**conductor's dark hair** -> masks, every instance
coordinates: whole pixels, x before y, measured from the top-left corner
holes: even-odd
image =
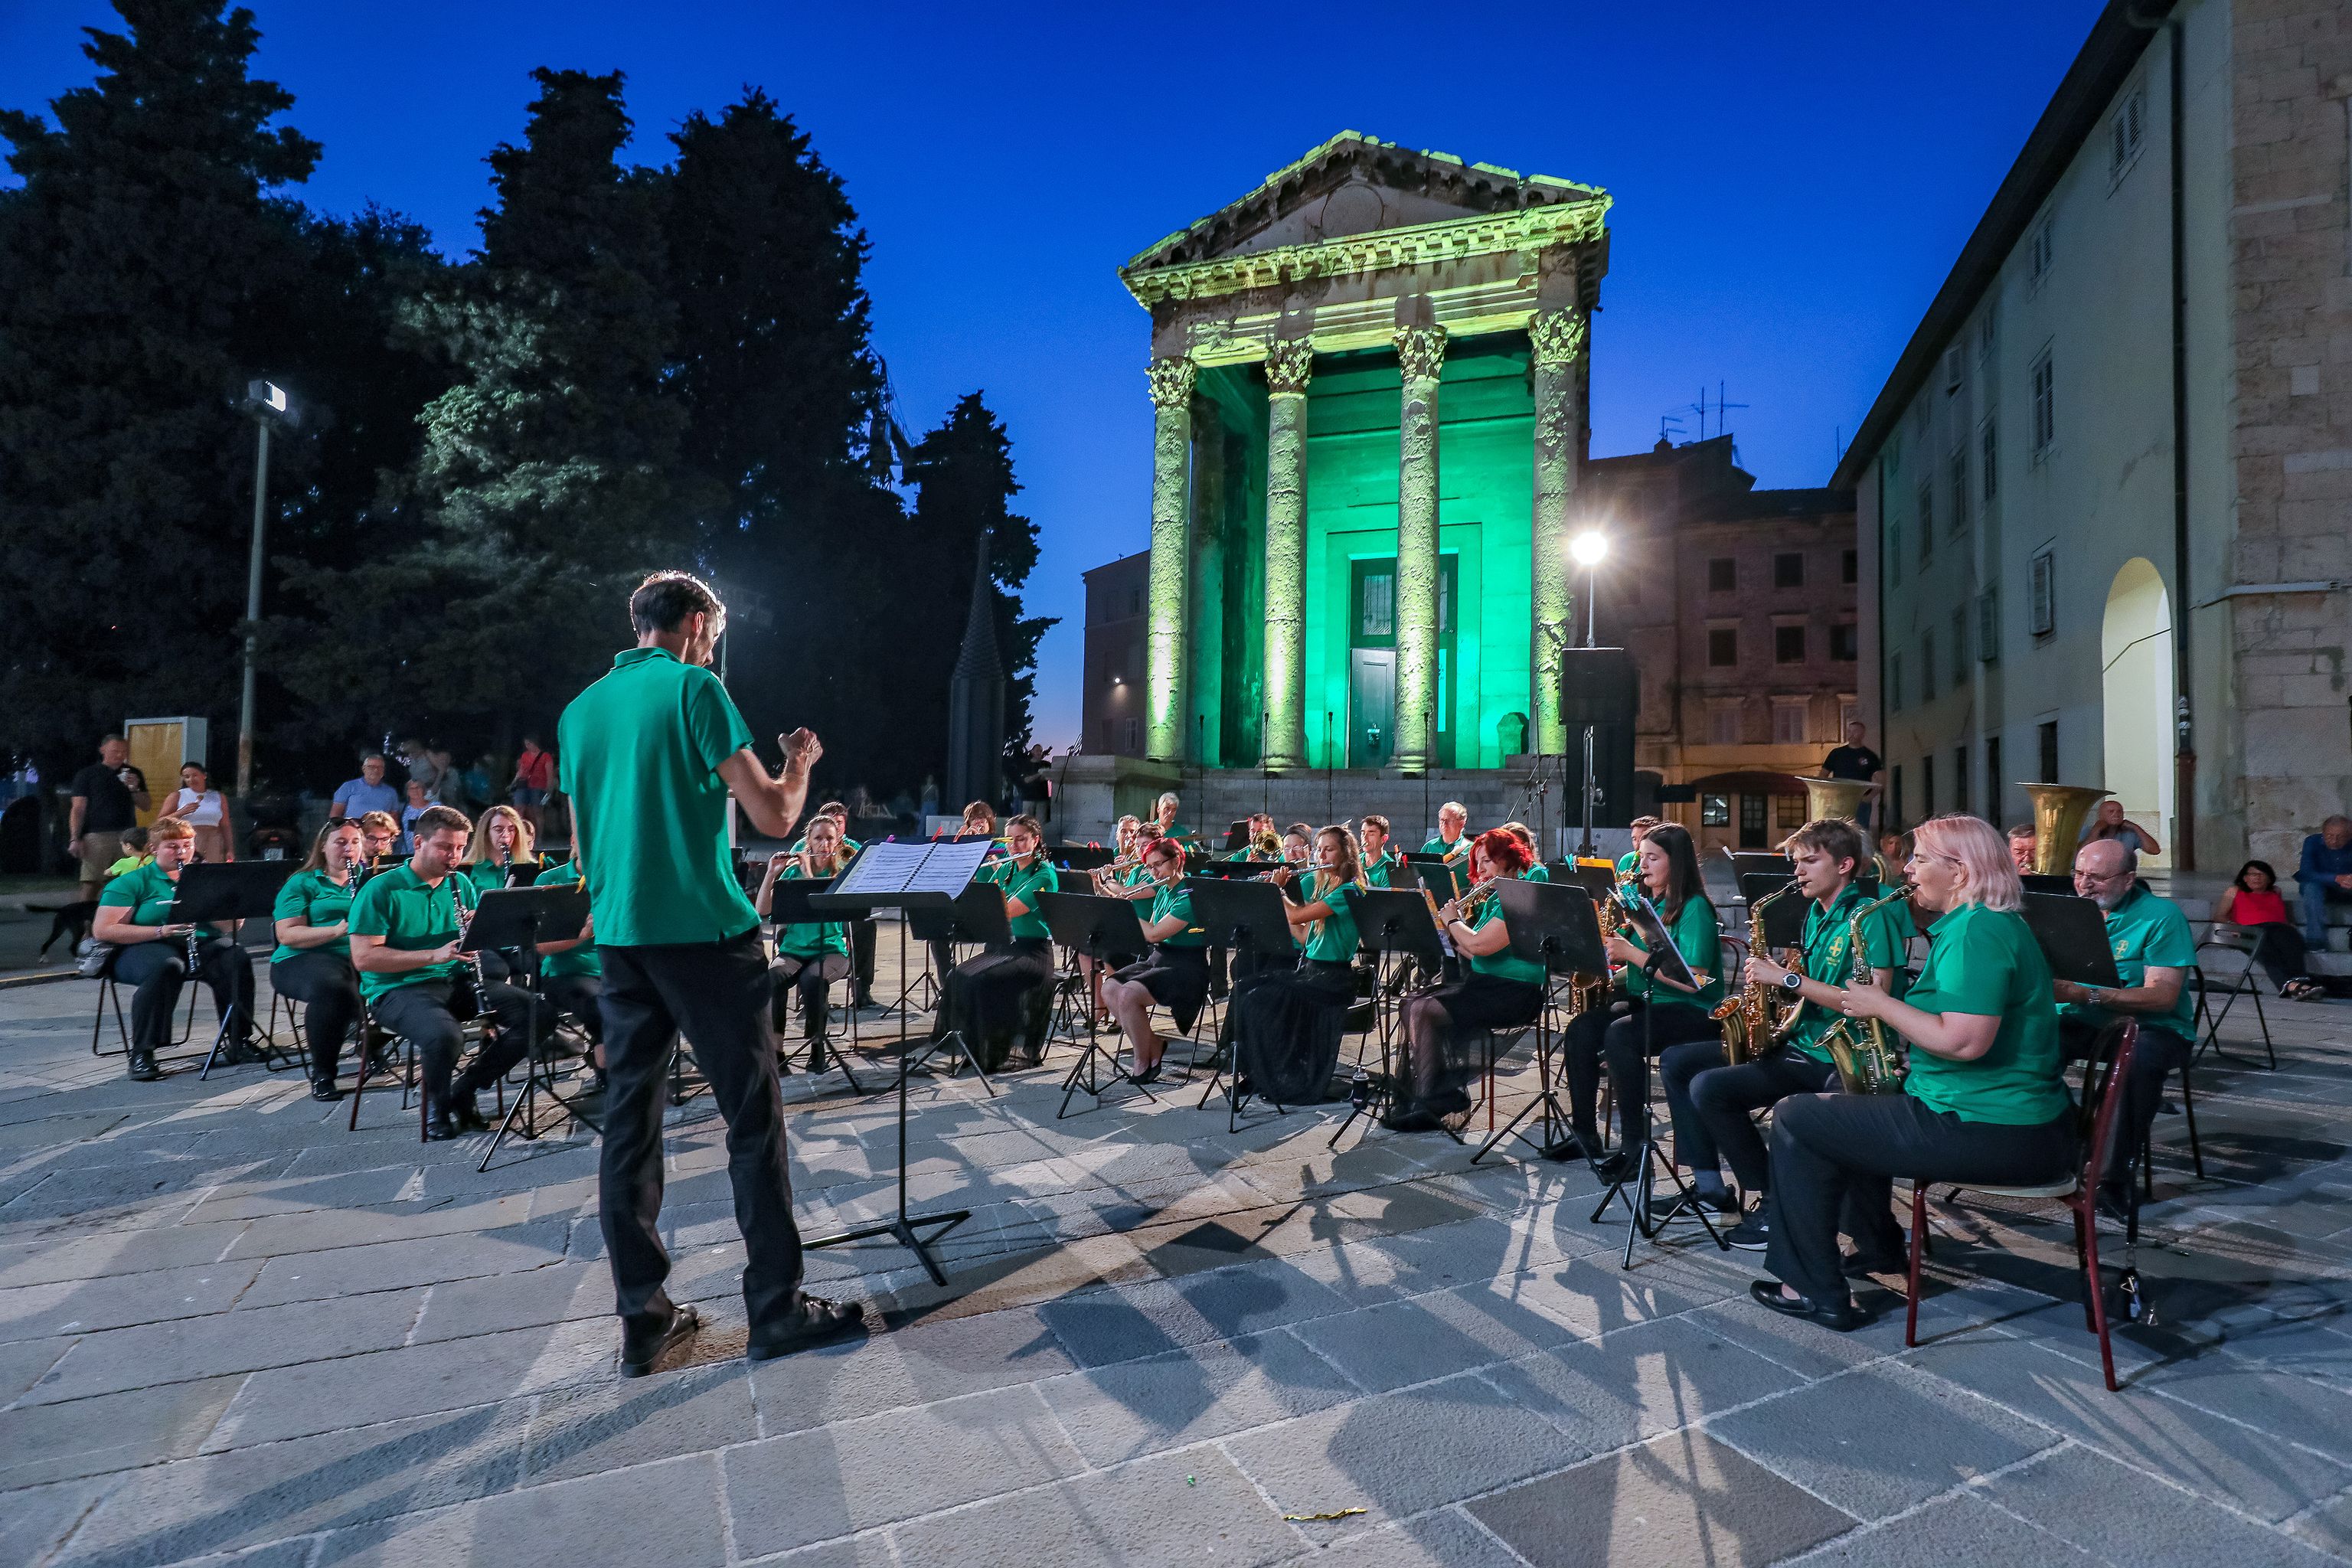
[[[687,616],[697,612],[723,616],[724,608],[715,591],[700,579],[685,572],[665,571],[649,574],[630,597],[630,616],[635,631],[641,637],[654,632],[677,632]]]
[[[1689,829],[1676,823],[1663,823],[1650,830],[1645,842],[1660,850],[1668,859],[1668,884],[1664,898],[1660,902],[1660,912],[1670,923],[1677,919],[1688,900],[1704,896],[1704,881]]]

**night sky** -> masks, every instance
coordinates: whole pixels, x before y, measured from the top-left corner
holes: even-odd
[[[1740,458],[1764,486],[1824,483],[1840,426],[1850,435],[2100,9],[2095,0],[1988,0],[1941,7],[1872,4],[1023,7],[776,5],[746,0],[533,4],[257,0],[263,40],[257,68],[297,95],[290,121],[327,147],[302,199],[339,213],[375,201],[425,222],[452,255],[475,244],[490,145],[520,133],[533,66],[625,70],[640,161],[666,161],[677,121],[761,85],[801,121],[845,183],[875,247],[867,280],[902,423],[918,435],[974,386],[1006,420],[1044,554],[1027,601],[1064,619],[1041,651],[1039,736],[1060,749],[1076,734],[1081,570],[1145,546],[1150,473],[1146,318],[1116,280],[1115,267],[1341,130],[1605,186],[1614,196],[1612,260],[1593,335],[1594,454],[1647,448],[1670,413],[1695,437],[1698,389],[1727,384]],[[90,78],[79,27],[115,22],[100,0],[0,0],[0,104],[29,109]]]

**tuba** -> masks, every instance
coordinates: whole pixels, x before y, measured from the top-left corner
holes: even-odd
[[[1831,1055],[1845,1092],[1852,1094],[1901,1093],[1906,1068],[1893,1038],[1880,1019],[1855,1020],[1841,1016],[1822,1037],[1820,1043]],[[1870,966],[1864,937],[1864,921],[1870,913],[1909,896],[1908,888],[1858,907],[1850,923],[1851,974],[1866,980]]]
[[[2033,875],[2063,875],[2070,871],[2086,817],[2097,802],[2114,793],[2105,789],[2038,783],[2020,784],[2032,803],[2035,833]]]
[[[1775,901],[1798,889],[1793,880],[1749,905],[1749,975],[1740,991],[1718,1005],[1710,1016],[1722,1026],[1727,1061],[1736,1066],[1758,1058],[1777,1044],[1783,1020],[1776,1017],[1770,986],[1753,977],[1752,955],[1767,953],[1764,910]]]

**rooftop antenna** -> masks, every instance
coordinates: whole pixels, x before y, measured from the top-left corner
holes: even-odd
[[[1717,399],[1717,428],[1718,437],[1727,433],[1726,411],[1729,408],[1748,409],[1750,405],[1744,403],[1736,405],[1727,404],[1725,400],[1725,383],[1719,380]]]
[[[1675,413],[1669,412],[1661,415],[1659,437],[1661,441],[1670,441],[1672,437],[1681,433],[1681,420]]]

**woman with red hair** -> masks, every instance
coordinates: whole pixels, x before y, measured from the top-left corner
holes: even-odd
[[[1469,1110],[1468,1080],[1482,1064],[1471,1048],[1474,1037],[1486,1030],[1522,1026],[1534,1021],[1543,1003],[1543,966],[1510,952],[1510,933],[1496,897],[1479,898],[1473,919],[1446,919],[1444,932],[1467,965],[1463,977],[1409,996],[1403,1007],[1409,1050],[1409,1080],[1390,1124],[1399,1130],[1430,1130]],[[1523,877],[1534,861],[1528,848],[1512,834],[1498,827],[1477,837],[1468,853],[1475,889],[1497,879]]]

